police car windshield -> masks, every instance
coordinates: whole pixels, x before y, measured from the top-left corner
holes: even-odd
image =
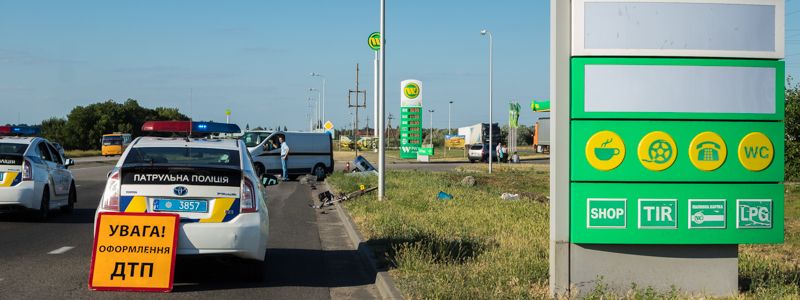
[[[24,154],[24,153],[28,146],[27,144],[11,143],[0,143],[0,154],[13,154],[20,155]]]
[[[191,167],[226,167],[240,169],[240,159],[239,152],[235,150],[202,148],[178,147],[138,147],[131,149],[124,162],[123,167],[134,166],[168,166]]]

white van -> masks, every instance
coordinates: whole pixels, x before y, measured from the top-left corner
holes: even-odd
[[[301,175],[311,174],[316,176],[318,180],[322,180],[333,171],[333,159],[332,140],[330,135],[326,133],[287,132],[281,131],[248,131],[241,138],[245,143],[253,159],[255,171],[259,176],[263,174],[281,174],[280,148],[279,137],[283,137],[290,148],[287,163],[287,167],[290,179]]]

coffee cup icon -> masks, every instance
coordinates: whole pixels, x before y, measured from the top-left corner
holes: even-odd
[[[620,154],[621,153],[620,149],[616,148],[594,148],[594,153],[596,157],[600,160],[606,161],[611,159],[613,157]]]

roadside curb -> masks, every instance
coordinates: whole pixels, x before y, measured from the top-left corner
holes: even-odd
[[[378,270],[377,263],[374,259],[372,249],[366,244],[349,214],[343,206],[336,203],[335,208],[338,216],[344,225],[345,230],[353,245],[355,245],[364,264],[368,266],[376,275],[375,284],[382,298],[394,300],[404,299],[402,295],[396,286],[393,280],[386,270]],[[324,182],[326,190],[331,191],[330,187],[327,182]]]

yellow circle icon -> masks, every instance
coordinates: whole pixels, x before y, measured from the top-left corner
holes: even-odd
[[[639,160],[644,167],[653,171],[661,171],[670,167],[675,161],[677,154],[677,147],[672,137],[667,133],[659,131],[649,133],[643,137],[638,146],[638,156]]]
[[[751,132],[744,137],[739,144],[738,151],[738,157],[740,162],[747,170],[754,171],[761,171],[770,166],[774,158],[774,148],[772,142],[767,136],[760,132]]]
[[[619,166],[625,158],[625,146],[623,140],[615,133],[611,131],[600,131],[591,136],[587,142],[585,150],[586,158],[590,165],[596,169],[603,171],[609,171]]]
[[[713,132],[702,132],[693,138],[689,146],[688,152],[690,160],[697,169],[704,171],[712,171],[718,169],[725,162],[727,155],[727,148],[723,139],[717,134]]]

